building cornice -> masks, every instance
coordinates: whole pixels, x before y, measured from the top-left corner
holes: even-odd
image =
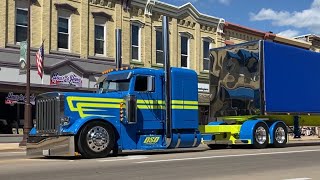
[[[257,30],[247,27],[236,24],[230,22],[226,22],[224,26],[224,29],[227,30],[232,30],[248,34],[260,37],[264,39],[273,39],[275,36],[275,34],[269,32],[265,32]]]
[[[310,49],[312,45],[310,42],[306,42],[298,40],[291,38],[284,37],[282,36],[276,35],[274,39],[272,39],[276,42],[279,42],[285,44],[298,47],[306,49]]]
[[[294,46],[306,49],[310,49],[311,45],[311,43],[301,41],[291,38],[283,37],[269,32],[265,32],[257,30],[247,27],[235,24],[230,22],[226,22],[224,27],[226,31],[227,30],[233,30],[235,31],[244,33],[260,37],[263,39],[268,40],[268,39],[273,41],[277,42]],[[226,43],[228,43],[227,41]]]
[[[70,12],[76,13],[77,12],[77,8],[76,8],[71,5],[67,3],[56,3],[54,4],[57,10],[62,9],[72,11]]]
[[[91,13],[95,19],[95,17],[102,17],[108,19],[106,20],[111,20],[112,18],[112,16],[111,15],[106,13],[102,11],[98,11],[100,12],[91,12]]]

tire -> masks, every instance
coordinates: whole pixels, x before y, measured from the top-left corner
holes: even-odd
[[[107,157],[110,153],[110,151],[114,148],[115,142],[115,137],[113,129],[109,124],[102,122],[98,121],[94,121],[85,125],[80,131],[77,143],[78,149],[83,158],[100,158]],[[88,133],[91,132],[91,134]]]
[[[274,129],[273,134],[273,142],[272,147],[278,148],[282,148],[286,146],[287,142],[287,136],[288,138],[287,134],[288,134],[286,126],[282,123],[277,123]]]
[[[261,122],[260,122],[255,125],[255,126],[252,133],[253,133],[253,148],[260,149],[266,148],[269,143],[269,129],[268,127],[265,123]]]

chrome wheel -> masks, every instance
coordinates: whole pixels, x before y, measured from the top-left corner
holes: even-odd
[[[95,152],[99,152],[104,151],[107,147],[109,143],[109,135],[106,129],[100,126],[95,126],[88,131],[86,141],[87,139],[87,143],[90,149]]]
[[[284,127],[279,127],[281,126],[277,127],[276,131],[275,132],[275,140],[280,144],[284,143],[284,142],[286,139],[286,133],[284,129],[282,128]]]
[[[265,128],[263,127],[258,127],[255,132],[255,137],[256,141],[260,144],[264,144],[267,139],[267,132]]]

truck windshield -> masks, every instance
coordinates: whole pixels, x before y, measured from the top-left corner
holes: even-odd
[[[99,93],[113,92],[118,91],[128,91],[129,89],[130,79],[126,79],[124,80],[107,80],[99,84],[99,90],[98,88]]]

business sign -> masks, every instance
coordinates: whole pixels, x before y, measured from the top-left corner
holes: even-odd
[[[7,97],[5,99],[5,104],[13,105],[14,104],[25,104],[26,102],[26,96],[22,94],[14,94],[13,92],[9,92]],[[35,97],[33,93],[30,97],[30,104],[35,105]]]
[[[198,83],[198,92],[204,92],[209,93],[209,84],[202,83]]]
[[[50,85],[54,85],[69,86],[82,87],[82,78],[79,76],[73,73],[72,73],[68,75],[60,75],[57,72],[53,74],[50,81]]]

